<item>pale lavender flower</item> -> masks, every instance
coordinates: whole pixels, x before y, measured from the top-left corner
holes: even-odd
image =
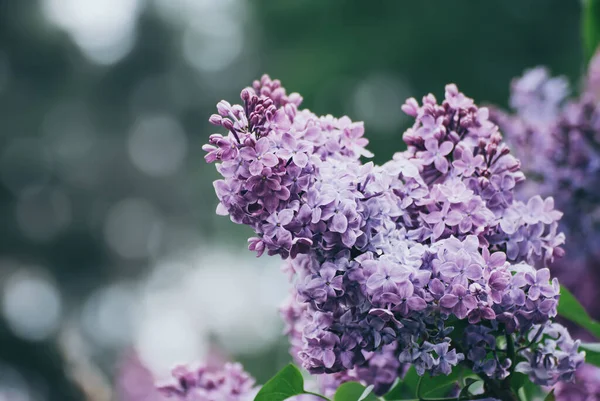
[[[452,150],[454,145],[448,141],[440,144],[437,139],[433,138],[425,141],[425,147],[426,151],[422,153],[422,159],[424,164],[434,164],[436,169],[443,174],[447,173],[448,169],[448,161],[446,157]]]

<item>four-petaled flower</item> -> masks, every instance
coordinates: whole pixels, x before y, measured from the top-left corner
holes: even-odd
[[[457,318],[464,319],[468,314],[472,310],[477,306],[476,298],[468,292],[466,288],[459,284],[452,287],[452,292],[444,295],[439,302],[442,307],[449,310],[456,315]]]
[[[251,162],[249,168],[250,173],[255,176],[260,175],[265,167],[274,167],[279,163],[279,159],[274,154],[270,152],[270,140],[266,137],[261,137],[253,146],[245,146],[240,150],[240,154],[243,159]]]
[[[446,156],[451,152],[454,146],[452,142],[447,141],[440,144],[438,140],[434,138],[432,138],[425,141],[425,145],[426,151],[423,153],[422,158],[424,164],[429,164],[433,163],[436,169],[440,172],[444,174],[448,172],[449,163]]]

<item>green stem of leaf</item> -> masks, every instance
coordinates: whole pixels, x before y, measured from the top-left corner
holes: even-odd
[[[418,381],[417,383],[416,394],[418,398],[420,401],[424,401],[423,397],[421,397],[421,386],[423,378],[423,376],[420,376]]]
[[[312,395],[320,398],[327,401],[331,401],[331,400],[323,395],[317,393],[306,391],[305,390],[304,394]]]
[[[510,383],[510,381],[511,375],[515,368],[516,362],[516,354],[514,342],[512,335],[508,333],[506,333],[507,349],[507,357],[510,359],[511,363],[509,370],[508,382]]]
[[[472,395],[467,398],[423,398],[419,397],[418,400],[419,401],[466,401],[483,399],[492,397],[488,394],[484,393],[485,394],[473,395]]]

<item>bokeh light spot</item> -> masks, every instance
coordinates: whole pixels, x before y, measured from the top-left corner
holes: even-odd
[[[130,158],[135,167],[147,175],[157,177],[164,177],[176,173],[181,167],[187,152],[187,138],[181,125],[173,117],[166,115],[158,115],[140,118],[134,126],[129,136],[128,149]]]
[[[15,334],[25,339],[34,341],[43,340],[53,334],[59,326],[61,316],[62,306],[59,290],[53,283],[41,275],[29,271],[19,270],[9,277],[4,286],[2,309],[9,326]]]

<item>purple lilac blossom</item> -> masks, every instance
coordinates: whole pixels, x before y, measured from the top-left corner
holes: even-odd
[[[249,240],[249,248],[260,254],[281,255],[294,284],[294,299],[282,310],[291,336],[293,357],[313,374],[343,375],[371,368],[373,355],[388,360],[375,366],[398,371],[400,362],[413,364],[419,374],[447,374],[465,358],[464,351],[469,345],[464,338],[450,339],[455,323],[462,320],[490,329],[495,336],[510,336],[518,346],[526,345],[528,333],[555,317],[560,285],[542,269],[562,252],[563,235],[556,228],[562,214],[554,209],[552,198],[533,197],[523,202],[515,199],[514,190],[525,178],[518,160],[512,156],[496,125],[489,120],[488,108],[479,108],[454,85],[446,85],[445,98],[440,105],[432,94],[425,96],[421,105],[411,97],[402,108],[416,123],[402,135],[408,149],[381,166],[362,162],[360,157],[370,157],[362,123],[353,122],[347,117],[318,116],[300,107],[300,95],[287,95],[279,82],[266,76],[241,92],[242,106],[221,102],[218,111],[209,121],[228,130],[228,135],[212,134],[205,158],[221,172],[218,212],[229,214],[233,222],[250,226],[257,235]],[[491,377],[503,377],[508,369],[505,357],[492,366],[490,353],[507,353],[506,349],[490,351],[484,348],[471,363],[481,363],[481,371]],[[579,355],[567,354],[567,359],[544,384],[571,377],[572,369],[580,364]],[[356,378],[369,384],[369,373]],[[537,378],[534,368],[529,375]]]
[[[594,298],[594,292],[578,290],[586,282],[593,282],[595,287],[600,284],[600,276],[597,262],[600,252],[597,245],[600,241],[600,96],[599,86],[600,55],[596,55],[590,65],[581,95],[577,98],[569,98],[570,88],[565,77],[552,78],[547,69],[540,67],[526,71],[523,76],[512,82],[510,103],[513,113],[508,113],[498,109],[493,109],[492,117],[499,125],[522,163],[523,170],[530,178],[527,184],[518,188],[517,195],[523,198],[535,193],[545,196],[552,195],[557,207],[564,213],[559,229],[565,233],[569,239],[565,249],[567,256],[554,263],[556,273],[563,283],[583,296],[582,302],[596,317],[600,316],[600,310]],[[546,206],[538,203],[533,207],[544,210]],[[580,279],[582,275],[587,276],[585,280]]]
[[[571,90],[565,77],[551,77],[547,69],[540,67],[526,71],[522,77],[513,80],[510,103],[512,109],[510,113],[493,108],[493,117],[506,135],[507,139],[523,162],[523,170],[531,177],[527,185],[520,188],[517,194],[522,197],[535,193],[553,196],[557,205],[565,214],[560,223],[560,230],[566,232],[569,239],[565,249],[565,257],[553,262],[554,271],[564,284],[577,294],[579,299],[595,318],[600,317],[600,308],[596,298],[597,290],[600,280],[599,249],[597,245],[600,240],[600,52],[591,61],[579,97],[569,97]],[[592,400],[598,397],[598,386],[600,375],[597,368],[586,365],[575,375],[578,381],[577,385],[558,384],[556,391],[557,400]],[[576,336],[587,337],[587,333],[578,331]]]
[[[219,368],[210,367],[206,365],[192,366],[179,366],[172,371],[173,380],[156,386],[161,394],[177,401],[252,401],[258,390],[254,385],[254,379],[245,372],[239,363],[227,363]]]

